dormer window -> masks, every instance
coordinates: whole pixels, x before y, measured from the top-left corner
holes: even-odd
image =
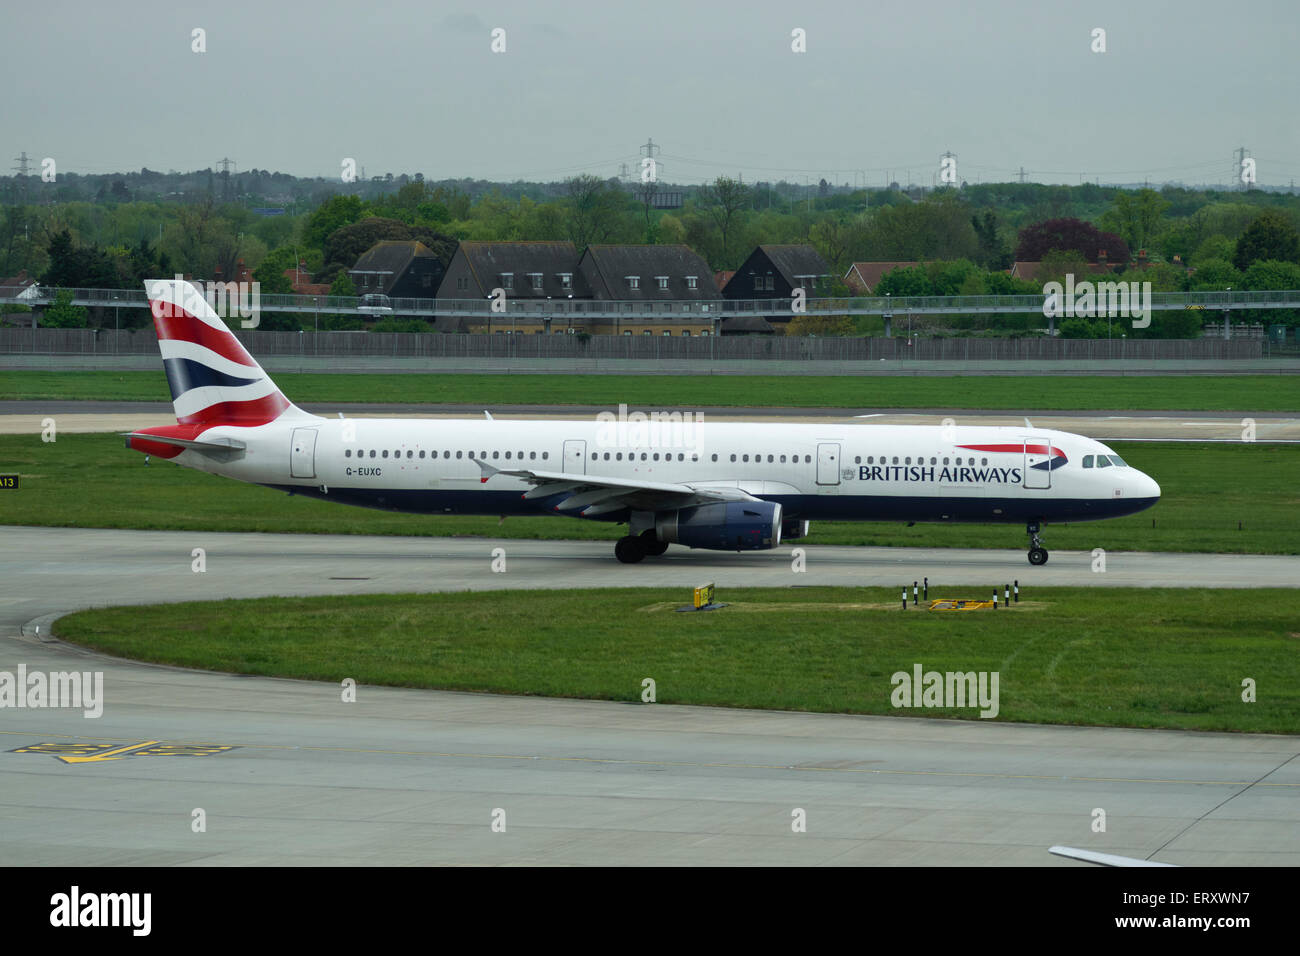
[[[639,290],[639,276],[625,276],[628,285],[628,289],[634,291]]]
[[[689,290],[697,290],[698,276],[685,276],[688,291]]]
[[[558,276],[561,288],[566,291],[572,289],[572,273],[560,273]]]
[[[543,273],[530,273],[529,277],[531,281],[532,288],[535,290],[541,290],[543,287]]]
[[[656,276],[657,288],[661,291],[666,291],[669,287],[669,276]]]
[[[501,273],[501,288],[508,290],[513,289],[513,273]]]

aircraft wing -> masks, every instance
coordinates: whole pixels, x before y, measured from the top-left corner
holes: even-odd
[[[1051,854],[1109,867],[1175,867],[1176,865],[1161,862],[1103,853],[1064,846],[1053,846],[1048,849]]]
[[[662,482],[610,477],[588,474],[560,473],[530,469],[499,469],[477,458],[470,458],[479,466],[482,473],[481,482],[485,483],[497,475],[519,478],[534,486],[522,496],[526,499],[547,498],[564,495],[564,499],[554,506],[556,511],[573,512],[580,517],[593,517],[626,509],[655,511],[728,501],[755,501],[759,499],[737,487],[716,487],[674,482]]]

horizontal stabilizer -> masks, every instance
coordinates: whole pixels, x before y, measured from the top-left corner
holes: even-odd
[[[246,447],[244,442],[228,438],[216,438],[204,441],[193,440],[148,433],[134,432],[121,433],[126,440],[125,444],[128,449],[141,450],[133,441],[155,443],[173,446],[183,449],[194,450],[220,461],[227,461],[243,457]]]

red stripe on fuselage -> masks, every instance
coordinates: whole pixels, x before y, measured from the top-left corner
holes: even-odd
[[[961,448],[991,452],[1019,453],[1026,452],[1034,454],[1046,454],[1050,453],[1056,456],[1064,457],[1064,452],[1057,447],[1040,444],[1015,443],[1011,444],[994,444],[962,445],[956,446]]]
[[[200,345],[237,364],[255,367],[255,362],[235,337],[227,330],[214,328],[181,308],[163,300],[152,300],[151,305],[158,339],[185,341]]]

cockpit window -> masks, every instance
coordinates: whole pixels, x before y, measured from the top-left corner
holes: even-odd
[[[1117,455],[1110,455],[1109,457],[1111,461],[1114,465],[1119,466],[1127,466],[1127,463]]]
[[[1094,467],[1094,456],[1088,455],[1083,457],[1082,462],[1082,467],[1086,469]]]
[[[1105,455],[1097,455],[1097,467],[1102,468],[1110,467],[1111,463],[1109,457]]]

